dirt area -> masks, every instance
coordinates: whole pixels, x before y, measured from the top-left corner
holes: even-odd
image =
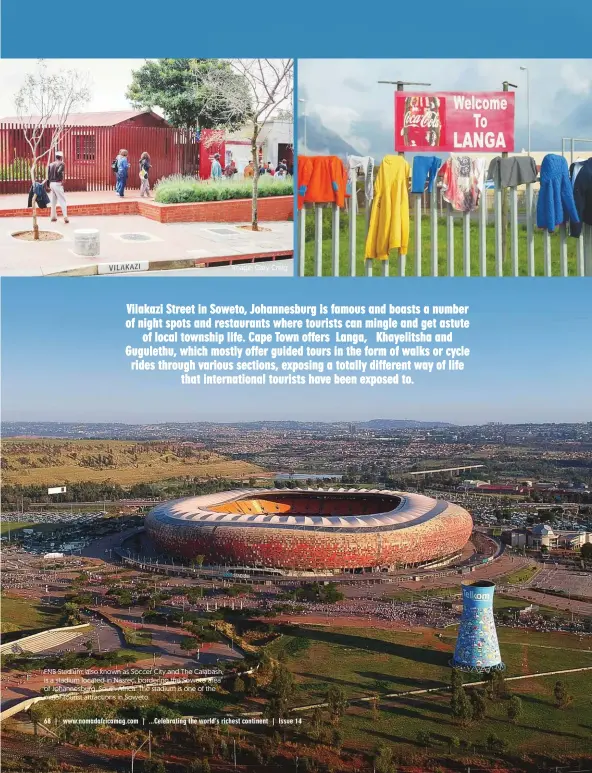
[[[33,241],[42,241],[44,242],[61,240],[64,236],[58,232],[48,231],[39,231],[37,240],[34,237],[34,231],[20,231],[12,234],[13,239],[31,242]]]

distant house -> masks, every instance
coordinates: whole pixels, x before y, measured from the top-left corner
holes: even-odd
[[[232,133],[218,130],[203,130],[201,134],[203,148],[200,161],[200,178],[205,179],[210,177],[212,160],[215,153],[220,154],[220,161],[223,167],[234,161],[240,176],[243,172],[245,167],[252,158],[252,150],[250,136],[250,128],[248,125]],[[285,158],[290,169],[293,165],[293,125],[291,121],[280,119],[270,119],[263,127],[258,137],[257,152],[260,164],[270,162],[275,170],[279,162]]]
[[[198,144],[193,133],[172,127],[166,120],[151,110],[126,110],[120,111],[77,113],[69,115],[67,125],[68,129],[60,145],[65,157],[67,173],[67,190],[103,190],[113,185],[112,161],[121,149],[128,149],[131,166],[130,187],[139,187],[138,164],[141,153],[146,151],[150,154],[152,167],[152,180],[173,174],[195,174],[198,166]],[[23,122],[17,117],[0,118],[0,193],[28,191],[27,163],[32,155],[24,137]],[[51,129],[41,144],[44,151],[51,145]],[[43,164],[53,160],[44,157]]]

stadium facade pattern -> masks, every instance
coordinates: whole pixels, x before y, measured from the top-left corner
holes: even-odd
[[[188,498],[165,503],[153,509],[146,517],[146,531],[158,548],[169,555],[191,560],[201,554],[207,564],[279,569],[295,571],[331,572],[393,568],[426,564],[457,555],[469,540],[473,526],[470,514],[455,504],[421,495],[387,490],[320,489],[243,489]]]

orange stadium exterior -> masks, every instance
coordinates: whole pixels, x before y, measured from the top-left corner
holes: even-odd
[[[326,490],[250,489],[223,492],[168,502],[153,509],[146,518],[146,531],[158,548],[167,554],[190,560],[203,555],[206,564],[306,572],[324,572],[385,571],[446,561],[458,555],[470,538],[473,524],[469,513],[457,505],[418,494],[381,490],[330,489]]]

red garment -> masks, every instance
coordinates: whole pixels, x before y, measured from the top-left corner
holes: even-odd
[[[336,156],[298,156],[298,208],[301,209],[305,203],[335,203],[340,207],[345,206],[346,190],[348,176],[346,168],[342,160]]]

